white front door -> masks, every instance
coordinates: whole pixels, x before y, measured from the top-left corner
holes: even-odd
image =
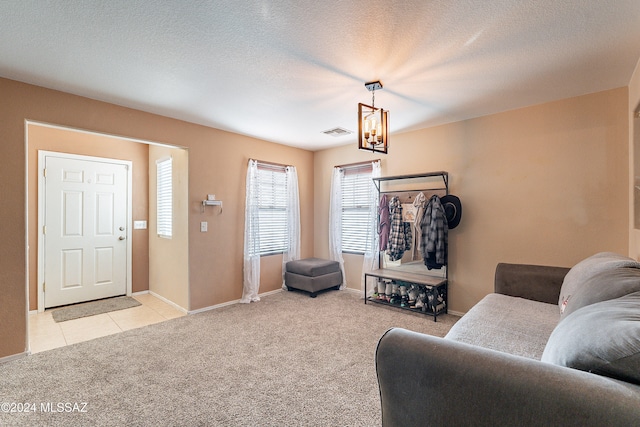
[[[127,294],[128,220],[129,162],[52,153],[46,153],[44,157],[44,225],[43,229],[44,251],[44,307],[46,308]]]

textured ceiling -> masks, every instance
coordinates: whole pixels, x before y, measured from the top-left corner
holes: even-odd
[[[0,0],[0,76],[285,144],[313,150],[354,142],[355,134],[333,138],[321,132],[336,127],[357,131],[357,102],[370,103],[372,94],[363,87],[366,81],[381,80],[385,89],[376,92],[376,105],[390,110],[391,144],[396,133],[628,85],[640,57],[640,0],[409,0],[405,1],[213,0],[50,0]]]

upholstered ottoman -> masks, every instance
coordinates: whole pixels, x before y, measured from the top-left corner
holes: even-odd
[[[310,292],[310,297],[315,298],[318,292],[326,289],[333,288],[339,289],[342,282],[342,275],[338,262],[316,258],[308,258],[306,259],[291,261],[286,264],[285,280],[285,284],[289,290],[296,289],[302,290]]]

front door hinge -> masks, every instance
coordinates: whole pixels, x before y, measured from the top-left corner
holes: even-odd
[[[43,170],[43,175],[46,179],[47,174],[47,170],[45,167]]]
[[[43,227],[43,234],[46,235],[46,231],[47,231],[46,225],[44,226]]]
[[[42,289],[44,293],[46,290],[46,282],[43,282],[43,287]]]

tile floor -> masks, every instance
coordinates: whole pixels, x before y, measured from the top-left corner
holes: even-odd
[[[58,323],[53,320],[51,311],[29,315],[29,333],[31,354],[101,337],[183,316],[184,313],[150,294],[141,294],[132,296],[142,304],[136,307]]]

